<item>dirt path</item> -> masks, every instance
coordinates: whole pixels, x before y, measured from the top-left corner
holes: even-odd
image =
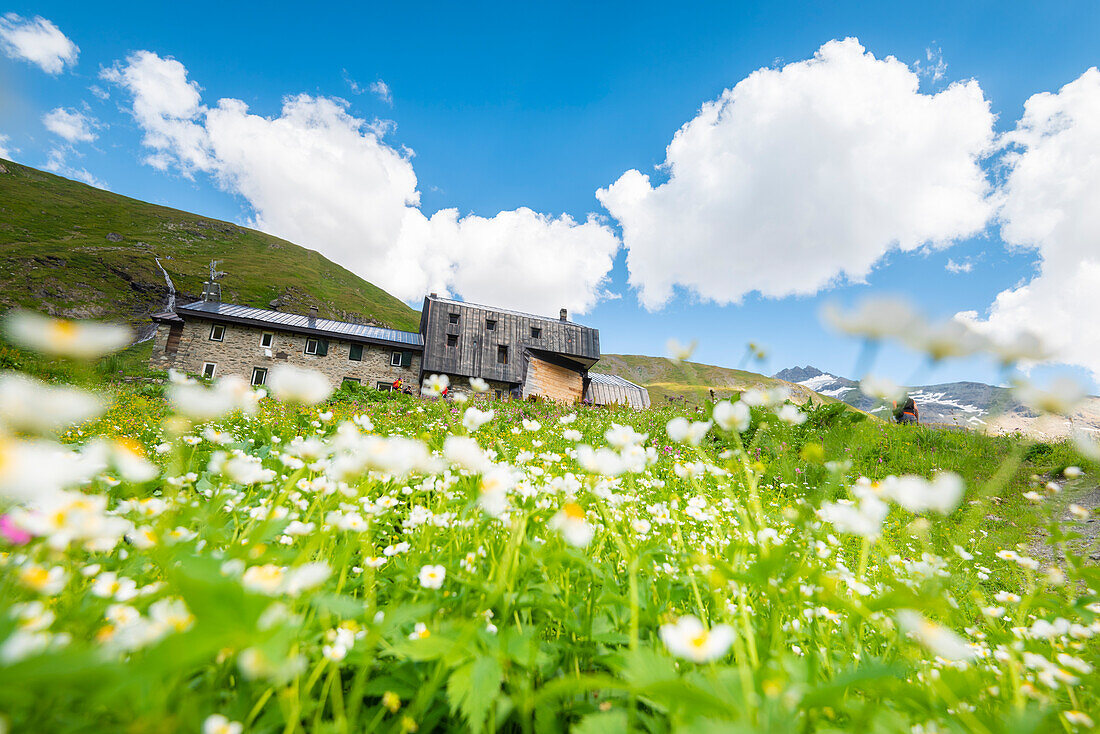
[[[1100,488],[1094,484],[1077,481],[1068,484],[1064,479],[1058,483],[1066,485],[1060,493],[1055,495],[1048,501],[1056,503],[1059,509],[1058,515],[1061,521],[1063,532],[1079,534],[1081,537],[1065,541],[1071,550],[1086,556],[1086,562],[1093,563],[1100,562],[1100,503]],[[1048,543],[1050,535],[1046,529],[1040,529],[1030,544],[1032,556],[1046,564],[1064,561],[1060,550]],[[1090,512],[1089,518],[1081,519],[1068,509],[1073,503]]]

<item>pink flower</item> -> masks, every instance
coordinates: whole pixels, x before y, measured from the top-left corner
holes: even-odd
[[[12,545],[22,545],[28,543],[32,540],[33,536],[15,524],[7,514],[0,516],[0,537],[2,537]]]

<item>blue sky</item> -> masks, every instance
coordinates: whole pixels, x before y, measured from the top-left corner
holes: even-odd
[[[654,189],[669,178],[668,170],[657,170],[677,129],[756,70],[810,60],[826,42],[854,36],[877,61],[891,55],[919,74],[921,95],[939,94],[954,82],[977,81],[1000,134],[1015,129],[1028,99],[1039,92],[1055,93],[1099,63],[1100,6],[1093,3],[930,3],[888,7],[865,3],[629,4],[307,6],[270,3],[261,10],[227,3],[115,4],[109,13],[91,3],[10,4],[0,12],[48,19],[79,48],[79,57],[55,75],[11,54],[0,57],[0,134],[15,160],[43,168],[60,149],[59,171],[83,170],[116,192],[227,220],[267,223],[282,236],[270,193],[248,194],[247,185],[227,185],[223,178],[250,176],[220,152],[220,161],[189,168],[176,159],[162,171],[143,162],[151,148],[141,142],[150,129],[132,113],[138,87],[103,78],[103,69],[122,68],[137,50],[180,62],[210,108],[225,98],[244,101],[252,115],[274,120],[291,94],[347,100],[346,113],[361,121],[393,121],[383,140],[396,152],[407,147],[424,216],[449,208],[486,218],[521,207],[582,223],[593,212],[615,238],[624,239],[622,224],[595,196],[633,168],[650,176]],[[604,351],[664,355],[666,339],[698,340],[697,361],[738,367],[750,339],[767,347],[768,360],[748,367],[767,372],[802,363],[850,376],[859,346],[822,328],[817,314],[825,301],[853,304],[870,293],[904,293],[930,315],[944,318],[973,309],[984,319],[998,294],[1037,277],[1041,249],[1006,248],[993,218],[979,232],[951,238],[952,247],[902,252],[886,244],[866,283],[826,285],[816,294],[767,298],[751,291],[738,303],[718,306],[679,284],[662,308],[644,309],[628,280],[626,247],[618,249],[600,300],[580,320],[600,328]],[[899,381],[1000,380],[993,364],[968,359],[931,370],[911,351],[886,349],[874,370]],[[95,140],[66,143],[45,128],[42,117],[55,108],[73,109],[92,121]],[[1077,350],[1072,371],[1097,389],[1095,352]],[[979,161],[993,187],[1006,176],[1003,158],[994,154]],[[472,276],[456,283],[464,294],[506,297]],[[366,259],[349,262],[325,252],[376,283]],[[393,98],[387,101],[368,89],[382,79]],[[970,272],[948,273],[947,260],[972,264]],[[938,61],[947,65],[938,79],[932,71]],[[992,316],[999,327],[1016,316]],[[1036,311],[1029,326],[1046,323]],[[706,261],[707,251],[684,254]],[[797,280],[798,257],[789,266]],[[499,279],[523,279],[500,271]]]

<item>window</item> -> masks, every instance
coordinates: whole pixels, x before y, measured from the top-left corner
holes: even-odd
[[[216,368],[216,363],[205,362],[203,366],[202,375],[204,378],[211,379],[215,376]]]
[[[402,366],[402,352],[398,351],[393,351],[391,355],[391,360],[390,365],[398,367]]]
[[[497,350],[497,364],[508,364],[508,347],[504,345],[498,345]]]
[[[257,367],[253,369],[251,383],[254,386],[265,385],[268,369],[261,367]]]
[[[268,348],[272,347],[273,343],[273,333],[266,332],[261,335],[261,347]]]
[[[457,325],[459,322],[459,313],[448,313],[449,324],[453,325]]]
[[[392,384],[387,382],[378,382],[375,387],[380,391],[392,391]]]
[[[499,390],[494,390],[494,394],[495,398],[499,400],[502,399],[502,391],[498,389]]]
[[[328,345],[327,340],[315,338],[306,338],[304,353],[308,355],[324,356],[327,355],[327,349]]]
[[[225,326],[221,324],[212,324],[209,340],[216,341],[223,341],[225,332]]]
[[[342,381],[343,385],[352,384],[358,386],[361,382],[360,378],[344,377]]]
[[[530,332],[532,339],[541,339],[541,328],[537,327],[531,327]]]
[[[486,330],[494,331],[496,326],[497,322],[496,320],[490,320],[492,319],[486,321]]]
[[[354,344],[350,346],[349,353],[349,360],[356,361],[362,361],[363,351],[363,345],[359,344]]]
[[[456,347],[458,344],[458,335],[448,334],[446,344],[449,347]]]

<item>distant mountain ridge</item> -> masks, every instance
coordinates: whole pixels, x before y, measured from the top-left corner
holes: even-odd
[[[982,418],[993,413],[1017,413],[1030,418],[1038,417],[1034,412],[1013,399],[1008,389],[975,382],[957,382],[907,387],[917,405],[923,422],[940,423],[960,423],[977,427],[988,423]],[[881,413],[887,410],[879,401],[862,393],[858,381],[833,375],[808,365],[784,369],[774,374],[776,378],[790,381],[872,413]]]
[[[1019,431],[1042,437],[1057,437],[1068,435],[1071,423],[1057,416],[1043,416],[1016,400],[1010,389],[969,381],[907,387],[917,406],[922,423],[955,425],[995,432]],[[789,367],[774,374],[775,378],[791,382],[829,397],[833,397],[862,410],[885,417],[888,407],[861,392],[857,381],[824,372],[814,366]],[[1074,417],[1073,425],[1091,431],[1100,431],[1100,397],[1088,399]]]
[[[825,396],[805,386],[747,371],[685,361],[675,361],[668,358],[639,355],[604,354],[592,371],[616,375],[648,388],[653,406],[674,404],[701,405],[713,397],[717,399],[728,398],[750,388],[784,388],[790,392],[794,400],[800,403],[810,400],[816,403],[833,402],[832,398]]]

